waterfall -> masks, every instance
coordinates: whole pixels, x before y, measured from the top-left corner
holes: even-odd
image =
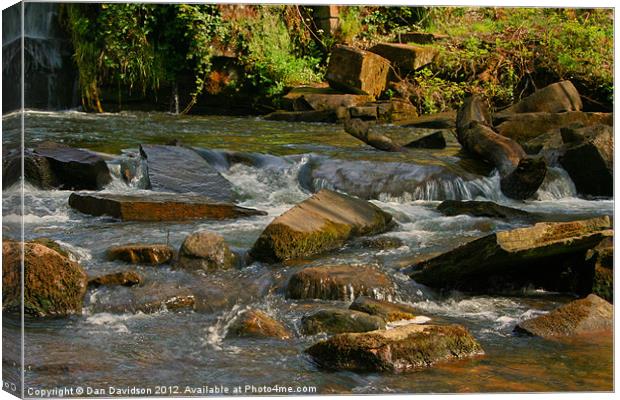
[[[73,51],[69,38],[59,24],[59,3],[25,3],[24,16],[24,100],[26,108],[53,110],[72,108],[78,106],[77,87],[77,74],[72,58]],[[2,47],[3,57],[3,113],[20,108],[21,44],[21,2],[3,11]]]

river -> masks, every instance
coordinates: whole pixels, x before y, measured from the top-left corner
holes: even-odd
[[[541,211],[574,218],[613,214],[613,200],[587,201],[576,197],[574,187],[563,171],[556,168],[532,201],[516,202],[501,196],[498,176],[465,158],[453,138],[444,150],[413,150],[407,154],[381,153],[355,140],[336,125],[274,122],[252,117],[177,116],[161,113],[88,114],[77,112],[26,112],[24,136],[28,147],[48,139],[105,154],[115,179],[103,190],[114,193],[144,192],[138,184],[126,185],[120,178],[120,159],[143,143],[164,144],[174,139],[195,148],[233,184],[239,205],[267,211],[268,215],[237,220],[182,223],[153,223],[121,222],[105,217],[90,217],[68,208],[69,191],[40,191],[26,184],[24,218],[26,239],[48,236],[70,249],[90,276],[131,268],[127,265],[105,259],[105,251],[109,246],[139,241],[169,243],[177,249],[188,234],[202,228],[222,234],[235,251],[246,252],[271,220],[324,186],[368,199],[393,215],[399,225],[382,236],[397,237],[404,243],[396,249],[375,250],[352,244],[335,252],[309,260],[278,265],[253,264],[246,267],[204,275],[173,269],[169,266],[136,266],[145,283],[139,288],[100,288],[88,290],[82,315],[63,319],[25,321],[26,388],[43,389],[60,386],[120,387],[191,386],[314,386],[318,393],[410,393],[546,391],[608,391],[613,389],[613,349],[611,336],[586,341],[553,341],[513,335],[512,330],[517,322],[545,312],[571,300],[571,296],[528,288],[512,295],[497,296],[439,293],[415,283],[400,271],[405,259],[445,250],[491,232],[518,227],[519,223],[465,216],[446,217],[435,210],[440,201],[448,198],[488,200],[530,211]],[[374,264],[392,276],[396,286],[396,300],[413,305],[434,320],[464,324],[479,341],[487,355],[403,374],[332,372],[320,370],[303,351],[325,335],[305,336],[299,333],[300,317],[322,306],[335,304],[346,307],[349,303],[286,300],[282,294],[289,276],[304,266],[334,263]],[[295,333],[293,340],[226,338],[227,329],[238,313],[248,307],[263,309],[280,320]],[[194,311],[123,312],[134,304],[188,291],[197,296],[200,306]],[[3,237],[19,238],[19,187],[3,190]],[[3,116],[3,148],[15,146],[20,136],[18,114]],[[419,136],[429,131],[386,127],[391,134]],[[17,324],[5,318],[4,335],[15,338],[19,331]],[[5,342],[5,368],[19,354]],[[243,152],[245,162],[232,162],[231,152]]]

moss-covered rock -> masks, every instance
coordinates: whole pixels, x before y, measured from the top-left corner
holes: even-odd
[[[142,278],[137,272],[133,271],[123,271],[99,276],[88,281],[88,285],[93,287],[106,286],[134,286],[142,283]]]
[[[275,262],[313,255],[337,248],[353,237],[375,234],[383,232],[389,228],[392,221],[391,215],[383,211],[374,205],[365,201],[324,189],[273,220],[261,234],[250,252],[251,256],[258,261]]]
[[[51,239],[43,237],[44,238],[37,238],[32,240],[31,243],[37,243],[45,246],[57,252],[63,256],[65,257],[69,257],[69,255],[68,251],[55,241]]]
[[[23,256],[24,264],[24,308],[26,314],[37,317],[54,316],[64,316],[72,314],[80,314],[87,285],[87,278],[86,274],[80,265],[55,251],[41,244],[35,243],[25,243]],[[3,310],[10,312],[19,312],[21,308],[21,243],[14,241],[3,241]]]
[[[364,296],[358,296],[351,305],[349,309],[356,310],[383,318],[385,321],[389,322],[403,320],[410,320],[415,318],[419,314],[416,309],[408,305],[379,300]]]
[[[235,256],[229,248],[223,237],[215,233],[209,231],[203,230],[188,235],[182,244],[179,253],[178,267],[191,270],[204,270],[227,269],[232,267],[235,262]]]
[[[238,317],[229,328],[228,333],[228,337],[243,337],[266,338],[272,338],[287,339],[291,337],[290,332],[280,323],[262,311],[258,310],[247,310]]]
[[[134,264],[148,264],[155,265],[169,262],[174,257],[174,249],[170,246],[166,244],[152,244],[134,243],[136,244],[131,244],[108,247],[107,254],[107,258],[110,260],[120,260]]]
[[[394,293],[393,283],[386,274],[371,266],[339,265],[329,265],[325,266],[309,267],[295,273],[290,279],[287,286],[286,297],[295,299],[353,300],[358,295],[363,295],[377,297],[386,297]]]
[[[372,331],[385,328],[385,321],[379,317],[370,315],[364,312],[352,310],[331,308],[320,310],[312,314],[303,317],[301,323],[302,332],[307,335],[311,335],[323,332],[333,334],[351,332],[363,332]]]
[[[364,333],[348,333],[340,334],[315,344],[306,350],[321,367],[329,369],[341,370],[389,372],[398,372],[431,366],[437,362],[483,354],[483,349],[465,328],[459,325],[440,326],[434,325],[421,325],[411,324],[388,330],[382,330]]]
[[[592,294],[583,299],[576,300],[558,308],[547,314],[519,323],[515,328],[515,332],[525,333],[545,338],[568,337],[593,334],[603,332],[610,332],[613,328],[613,305],[597,296]]]

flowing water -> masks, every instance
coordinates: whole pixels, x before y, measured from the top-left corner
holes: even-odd
[[[62,386],[89,386],[93,388],[179,386],[178,396],[189,386],[263,387],[276,385],[317,387],[317,393],[387,393],[547,391],[612,391],[612,337],[598,337],[589,341],[555,342],[512,335],[512,328],[521,320],[544,313],[570,300],[570,296],[530,288],[510,296],[474,296],[458,293],[440,294],[411,280],[400,270],[414,257],[444,251],[484,234],[521,226],[514,222],[464,216],[446,217],[434,210],[442,199],[485,199],[531,211],[543,211],[570,219],[613,213],[613,200],[588,201],[576,198],[574,187],[564,171],[555,168],[533,201],[517,203],[501,196],[497,174],[463,157],[453,139],[445,150],[418,150],[405,154],[385,154],[369,148],[346,134],[337,125],[270,122],[255,118],[207,117],[186,117],[164,114],[130,113],[93,115],[74,112],[28,112],[25,119],[27,147],[47,139],[104,153],[115,178],[104,190],[115,193],[145,192],[139,184],[128,185],[119,180],[120,160],[143,143],[165,144],[175,138],[195,149],[233,183],[239,205],[265,210],[269,215],[229,221],[199,221],[188,223],[136,223],[83,215],[67,207],[68,191],[42,191],[26,185],[24,217],[26,239],[50,237],[68,248],[90,276],[129,269],[128,265],[104,259],[108,246],[133,242],[167,242],[178,248],[186,235],[201,228],[221,233],[235,251],[246,252],[271,220],[324,186],[363,197],[392,214],[399,225],[383,235],[402,239],[403,246],[388,250],[374,250],[352,243],[333,253],[301,262],[273,265],[253,264],[246,267],[203,275],[173,269],[169,266],[136,266],[145,281],[140,287],[89,289],[82,315],[64,319],[27,321],[25,333],[26,387],[41,389]],[[304,336],[299,333],[300,317],[327,304],[348,307],[346,302],[284,300],[283,290],[290,275],[302,267],[335,262],[373,264],[392,275],[398,301],[412,304],[433,320],[463,324],[479,340],[487,355],[404,374],[365,374],[321,371],[303,351],[324,336]],[[227,329],[241,311],[249,307],[260,308],[280,320],[295,333],[291,340],[226,339]],[[19,237],[19,188],[13,187],[3,191],[3,237]],[[139,311],[141,303],[192,293],[197,299],[196,311],[159,309],[149,314]],[[10,149],[20,137],[18,114],[3,117],[3,146]],[[18,359],[18,353],[5,343],[5,368]],[[390,127],[390,135],[420,135],[425,132]],[[4,334],[17,337],[19,327],[5,319]]]

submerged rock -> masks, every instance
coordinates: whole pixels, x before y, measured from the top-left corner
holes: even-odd
[[[134,244],[111,246],[107,251],[107,258],[110,260],[120,260],[134,264],[147,264],[156,265],[169,262],[174,257],[174,249],[170,246],[166,244],[150,244],[136,243]]]
[[[81,314],[83,301],[87,285],[87,278],[86,274],[80,265],[55,251],[41,244],[26,242],[24,246],[23,260],[24,264],[24,293],[23,302],[24,310],[27,315],[38,317],[55,316],[65,316],[73,314]],[[21,265],[22,255],[20,242],[12,241],[3,241],[3,297],[3,310],[13,313],[19,313],[22,305],[21,288]]]
[[[379,55],[388,60],[394,68],[402,73],[412,72],[432,62],[438,52],[434,47],[426,46],[418,46],[394,43],[379,43],[368,50]]]
[[[228,203],[219,203],[207,197],[189,194],[178,195],[153,193],[146,195],[124,195],[99,193],[95,194],[77,193],[72,193],[69,198],[69,206],[83,213],[98,216],[107,215],[125,221],[179,221],[197,219],[225,219],[245,217],[256,215],[267,215],[262,211],[241,207]]]
[[[493,202],[487,201],[462,201],[446,200],[439,204],[436,210],[447,216],[468,215],[476,217],[482,217],[517,220],[524,220],[529,221],[538,220],[539,216],[519,209],[503,206]]]
[[[448,252],[415,265],[411,277],[420,283],[434,287],[487,292],[505,288],[517,288],[532,284],[551,290],[578,290],[574,287],[562,287],[563,284],[573,284],[562,277],[566,274],[565,263],[573,257],[582,260],[587,250],[595,246],[603,239],[612,235],[610,220],[608,216],[579,221],[552,223],[539,223],[531,227],[515,229],[496,233],[477,239]],[[585,280],[586,270],[579,267],[569,273],[576,276],[572,282]]]
[[[289,280],[286,293],[287,298],[296,299],[352,300],[359,295],[364,295],[374,297],[387,297],[394,293],[393,285],[388,275],[373,267],[367,266],[343,265],[330,265],[326,266],[309,267],[295,273]]]
[[[228,329],[228,337],[242,337],[265,338],[289,339],[291,336],[290,332],[280,323],[262,311],[258,310],[247,310],[238,317]]]
[[[382,57],[374,53],[343,45],[336,45],[332,51],[326,75],[326,79],[333,88],[356,94],[365,94],[375,97],[379,96],[386,86],[389,69],[389,61]]]
[[[380,233],[386,231],[391,225],[392,219],[390,215],[371,203],[328,190],[321,191],[292,208],[272,221],[262,233],[251,249],[250,254],[255,260],[267,262],[275,262],[309,256],[332,250],[342,245],[348,240],[355,237]]]
[[[401,372],[414,369],[429,367],[438,362],[469,357],[484,354],[483,349],[465,328],[459,325],[440,326],[436,325],[421,325],[411,324],[388,330],[381,330],[364,333],[346,333],[337,335],[318,343],[305,350],[321,367],[336,370],[368,371],[379,372]]]
[[[301,328],[303,333],[307,335],[313,335],[323,332],[333,334],[351,332],[363,332],[372,331],[385,328],[385,322],[382,318],[358,311],[352,310],[331,308],[320,310],[310,315],[304,316],[301,321]]]
[[[183,193],[193,193],[205,196],[217,201],[230,202],[233,198],[232,184],[195,151],[191,149],[179,146],[155,145],[142,144],[140,148],[140,153],[147,163],[147,171],[150,187],[153,191]]]
[[[350,309],[359,311],[380,317],[387,322],[390,322],[404,320],[414,320],[418,314],[418,310],[410,306],[403,304],[380,300],[365,296],[358,296],[350,306]]]
[[[583,107],[580,95],[571,81],[566,80],[560,82],[554,83],[536,91],[528,97],[524,98],[517,103],[504,110],[503,113],[525,113],[536,112],[559,113],[570,111],[581,111]]]
[[[363,239],[359,241],[359,245],[363,247],[381,250],[385,250],[394,248],[398,248],[403,246],[403,241],[397,237],[385,236],[377,236]]]
[[[191,234],[186,237],[181,246],[179,253],[178,267],[190,270],[202,270],[206,271],[218,269],[227,269],[232,267],[235,262],[235,256],[230,250],[223,237],[215,233],[209,231],[203,230]]]
[[[573,301],[552,311],[549,313],[520,323],[516,326],[515,331],[545,338],[570,337],[582,335],[590,335],[605,332],[611,332],[613,328],[613,305],[597,296],[592,294],[583,299]]]
[[[582,194],[596,196],[613,196],[613,153],[614,147],[613,128],[607,125],[596,125],[590,127],[562,130],[562,137],[565,143],[569,146],[559,160],[563,168],[567,171],[575,185],[578,192]]]
[[[438,131],[436,132],[413,141],[405,145],[404,147],[409,148],[414,148],[437,149],[442,149],[446,147],[446,141],[442,131]]]
[[[138,285],[142,282],[142,278],[137,272],[133,271],[123,271],[120,272],[108,274],[91,279],[88,281],[88,285],[93,287],[106,286],[131,286]]]

